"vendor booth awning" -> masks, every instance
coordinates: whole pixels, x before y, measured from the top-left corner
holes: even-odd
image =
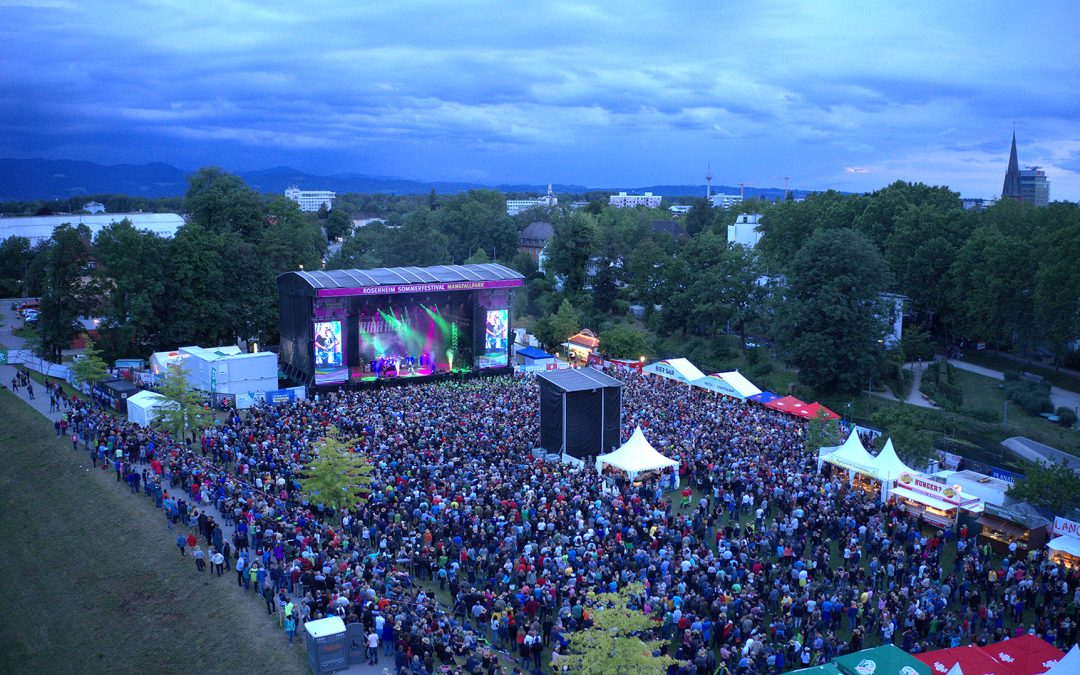
[[[870,474],[874,458],[865,450],[857,433],[854,429],[842,445],[835,447],[828,447],[819,449],[819,459],[839,467],[865,474]]]
[[[821,665],[808,668],[792,671],[787,675],[839,675],[840,671],[831,663],[826,663]]]
[[[889,644],[836,657],[833,662],[841,672],[847,675],[931,675],[931,668],[895,645]]]
[[[142,426],[149,426],[156,417],[156,409],[167,401],[162,395],[153,392],[144,390],[130,396],[127,400],[127,412],[129,421]]]
[[[803,413],[808,404],[792,396],[787,396],[765,403],[765,407],[795,415],[804,416]]]
[[[823,405],[817,402],[814,402],[807,405],[807,411],[810,415],[806,419],[816,419],[835,420],[840,419],[840,416]]]
[[[645,437],[639,426],[627,442],[613,452],[598,456],[596,460],[596,467],[598,472],[602,471],[605,466],[610,466],[626,471],[632,479],[642,472],[657,470],[679,466],[679,462],[664,456],[653,447]]]
[[[782,397],[774,393],[766,391],[763,391],[762,393],[747,397],[748,399],[758,403],[765,404],[777,400]]]
[[[733,398],[745,399],[763,392],[737,371],[713,373],[692,383],[695,385]]]
[[[1067,535],[1063,535],[1050,540],[1047,544],[1047,547],[1053,550],[1067,553],[1074,556],[1080,556],[1080,539]]]
[[[1019,637],[992,644],[979,648],[996,661],[1005,665],[1016,675],[1042,675],[1064,657],[1064,653],[1040,638],[1032,635],[1024,635]]]
[[[973,675],[982,675],[986,673],[992,673],[996,675],[1016,675],[1007,666],[995,660],[976,646],[970,645],[960,647],[943,649],[913,655],[932,669],[934,673],[947,673],[955,666],[959,666],[961,673]]]
[[[687,359],[683,358],[661,360],[644,367],[643,372],[658,375],[687,384],[691,384],[705,377],[703,373]]]
[[[942,510],[949,510],[958,508],[958,505],[921,493],[899,485],[891,488],[891,494]]]

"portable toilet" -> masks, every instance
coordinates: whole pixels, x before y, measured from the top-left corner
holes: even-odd
[[[346,626],[340,617],[334,616],[322,619],[310,621],[305,624],[306,640],[309,664],[315,675],[348,669],[348,653],[346,647]]]

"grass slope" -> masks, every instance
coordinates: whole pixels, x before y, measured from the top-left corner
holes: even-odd
[[[4,630],[0,632],[0,672],[164,672],[219,673],[251,672],[308,673],[300,639],[290,648],[277,620],[267,617],[261,597],[242,595],[235,585],[235,572],[220,578],[196,574],[191,557],[180,558],[164,519],[148,499],[118,487],[113,472],[88,471],[89,459],[83,451],[73,452],[68,442],[57,439],[49,421],[5,390],[0,391],[0,451],[4,470],[0,474],[0,539],[6,547],[4,580],[0,585],[0,605],[7,611]]]

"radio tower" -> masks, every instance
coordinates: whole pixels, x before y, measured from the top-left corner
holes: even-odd
[[[706,196],[706,200],[711,200],[711,181],[712,177],[711,170],[711,161],[707,166],[707,172],[705,177],[707,184]]]

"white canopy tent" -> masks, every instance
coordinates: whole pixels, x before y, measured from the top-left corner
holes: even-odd
[[[1056,664],[1050,667],[1043,675],[1073,675],[1080,672],[1080,645],[1074,644],[1064,657],[1058,660]]]
[[[879,480],[883,482],[895,481],[902,473],[908,473],[915,474],[919,473],[909,467],[900,460],[896,453],[890,437],[886,442],[882,450],[877,456],[873,458],[872,471],[871,475]]]
[[[684,357],[674,359],[667,359],[656,362],[644,367],[643,372],[657,375],[690,385],[705,377],[705,374]]]
[[[819,470],[822,463],[826,462],[842,468],[864,474],[871,475],[873,464],[875,458],[865,450],[857,433],[854,429],[842,445],[833,447],[824,447],[819,450]]]
[[[744,399],[763,392],[737,371],[715,373],[704,377],[692,383],[696,386],[734,398]]]
[[[1053,551],[1060,551],[1073,556],[1080,556],[1080,539],[1069,535],[1062,535],[1050,540],[1046,546]]]
[[[156,409],[162,405],[165,401],[164,397],[159,394],[149,391],[144,390],[133,395],[127,399],[127,412],[129,421],[145,427],[150,425],[156,416]]]
[[[598,456],[596,460],[596,468],[598,473],[603,471],[604,466],[611,466],[626,472],[632,480],[640,473],[648,471],[661,470],[671,467],[678,468],[680,462],[666,457],[654,448],[645,437],[639,426],[627,442],[613,452]]]

